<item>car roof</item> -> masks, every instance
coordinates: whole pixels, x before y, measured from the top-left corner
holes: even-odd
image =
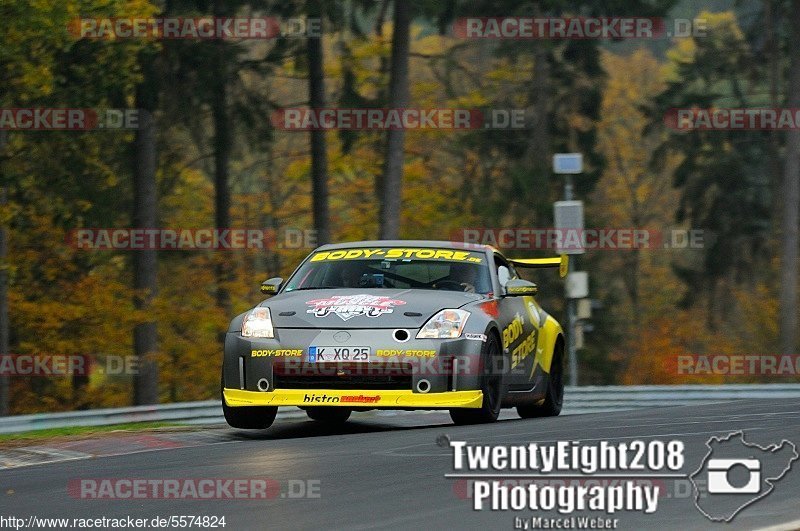
[[[456,249],[464,249],[482,252],[488,251],[495,252],[500,252],[488,245],[476,244],[453,241],[419,240],[366,240],[322,245],[315,250],[318,251],[323,251],[339,249],[348,249],[356,247],[414,247]]]

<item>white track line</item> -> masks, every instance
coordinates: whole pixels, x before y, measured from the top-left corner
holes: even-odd
[[[800,529],[800,520],[794,520],[796,521],[789,522],[768,527],[760,528],[754,531],[795,531]]]

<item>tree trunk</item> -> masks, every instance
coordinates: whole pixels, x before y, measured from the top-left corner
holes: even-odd
[[[783,181],[782,257],[781,266],[780,307],[780,339],[782,354],[792,354],[796,352],[798,318],[797,313],[798,251],[798,210],[800,206],[800,130],[794,129],[787,132],[786,149],[786,158]],[[800,48],[792,45],[791,52],[788,97],[788,108],[800,108]],[[793,0],[791,12],[791,42],[800,42],[800,0]]]
[[[550,134],[551,80],[551,70],[550,66],[548,44],[542,41],[534,41],[534,61],[530,95],[534,113],[534,121],[531,125],[531,141],[526,152],[527,157],[533,167],[534,172],[550,172],[552,151]]]
[[[783,4],[782,0],[764,0],[765,26],[764,33],[766,37],[765,48],[766,60],[768,64],[769,94],[769,108],[779,108],[782,104],[780,89],[781,87],[782,56],[779,33],[783,29],[782,10]],[[767,132],[767,158],[765,165],[767,169],[770,194],[770,211],[776,213],[781,211],[784,198],[781,193],[784,165],[781,156],[781,148],[782,132],[774,129]],[[781,234],[781,216],[773,215],[770,220],[770,231],[774,234]],[[771,348],[778,348],[782,341],[779,337],[773,339]]]
[[[8,304],[8,278],[6,266],[7,262],[7,233],[5,225],[0,225],[0,356],[9,356],[9,327]],[[8,415],[10,411],[10,383],[8,375],[0,375],[0,416]],[[7,135],[6,131],[0,131],[0,165],[4,162]],[[0,207],[5,207],[7,200],[7,191],[5,185],[0,190]]]
[[[532,123],[528,124],[531,132],[529,144],[526,151],[526,160],[531,166],[533,175],[540,174],[550,176],[552,155],[551,122],[552,93],[553,89],[550,55],[550,44],[542,40],[531,41],[533,60],[533,68],[529,94],[530,104],[533,108],[533,118]],[[543,17],[541,2],[535,2],[532,6],[534,17]]]
[[[0,229],[0,356],[9,356],[9,330],[8,297],[7,254],[7,232],[4,225]],[[0,375],[0,416],[5,416],[9,414],[10,410],[10,380],[8,375]],[[0,207],[5,207],[6,203],[6,189],[4,186],[0,191]]]
[[[313,222],[318,246],[330,242],[331,235],[330,231],[328,177],[328,166],[326,142],[324,130],[315,130],[310,132]],[[308,37],[306,48],[309,72],[308,76],[309,88],[309,101],[311,109],[322,109],[325,105],[325,87],[323,65],[323,42],[321,34],[319,37]],[[309,0],[309,17],[321,17],[320,0]]]
[[[229,183],[229,168],[231,149],[231,138],[230,121],[227,97],[227,65],[223,50],[219,48],[217,58],[217,77],[213,91],[212,112],[215,132],[214,141],[214,173],[215,195],[215,227],[223,229],[232,227],[230,215],[231,201]],[[216,294],[216,305],[225,310],[225,314],[230,314],[230,299],[226,283],[230,280],[230,273],[228,265],[223,260],[217,260],[215,264],[215,271],[217,283]],[[225,45],[220,41],[216,43],[221,47]]]
[[[212,43],[215,48],[214,61],[214,75],[211,107],[214,126],[214,139],[213,143],[214,159],[215,207],[215,227],[222,229],[231,228],[231,198],[229,184],[229,167],[231,154],[232,138],[228,99],[229,67],[228,56],[230,47],[222,39]],[[227,284],[231,279],[230,263],[218,256],[215,262],[216,292],[216,304],[228,315],[232,312]],[[219,17],[228,16],[224,2],[220,1],[214,4],[214,16]]]
[[[400,230],[400,219],[402,203],[402,180],[404,156],[404,145],[405,131],[401,128],[388,130],[383,176],[381,184],[381,203],[380,238],[385,239],[398,239]],[[407,106],[409,99],[409,73],[408,69],[410,32],[410,2],[403,0],[394,0],[394,27],[392,41],[389,98],[389,107],[401,109]]]
[[[628,254],[630,255],[624,260],[626,269],[628,273],[625,277],[625,281],[632,308],[632,318],[634,326],[637,331],[641,322],[640,291],[639,287],[640,282],[641,258],[639,249],[632,249]]]
[[[139,124],[135,137],[134,200],[133,226],[139,228],[157,228],[158,203],[156,177],[157,156],[156,151],[156,140],[157,130],[153,113],[156,107],[157,90],[156,85],[157,81],[152,58],[144,58],[145,77],[137,89],[137,107],[140,111]],[[134,352],[138,359],[138,373],[134,379],[134,403],[138,405],[147,404],[154,404],[159,402],[157,361],[155,357],[157,350],[157,326],[154,319],[135,325],[134,332]],[[153,299],[158,291],[157,272],[157,250],[147,249],[138,251],[133,254],[134,277],[134,304],[136,309],[147,311],[151,309]]]

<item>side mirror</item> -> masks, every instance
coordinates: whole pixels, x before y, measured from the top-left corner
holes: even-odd
[[[261,293],[268,295],[272,295],[276,294],[279,290],[284,280],[280,277],[274,277],[265,281],[261,284],[260,289]]]
[[[511,296],[535,296],[538,292],[538,287],[535,283],[521,279],[511,279],[506,284],[506,295]]]

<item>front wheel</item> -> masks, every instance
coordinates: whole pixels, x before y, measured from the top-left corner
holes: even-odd
[[[455,424],[460,425],[496,422],[501,408],[501,399],[502,373],[495,363],[500,358],[500,349],[498,341],[494,334],[489,332],[482,359],[484,363],[481,388],[483,395],[482,408],[455,408],[449,410],[451,418]]]
[[[532,418],[539,417],[558,416],[562,410],[564,392],[563,371],[563,345],[559,342],[556,346],[551,364],[550,373],[548,379],[548,386],[544,402],[539,405],[527,405],[517,406],[517,411],[521,418]]]
[[[331,425],[345,423],[349,418],[351,414],[351,409],[338,407],[310,407],[306,409],[307,416],[312,420]]]
[[[241,429],[265,429],[270,427],[273,423],[276,417],[278,408],[267,406],[255,406],[233,407],[226,405],[224,397],[221,397],[224,417],[226,421],[231,427]],[[223,388],[222,382],[220,387]]]

